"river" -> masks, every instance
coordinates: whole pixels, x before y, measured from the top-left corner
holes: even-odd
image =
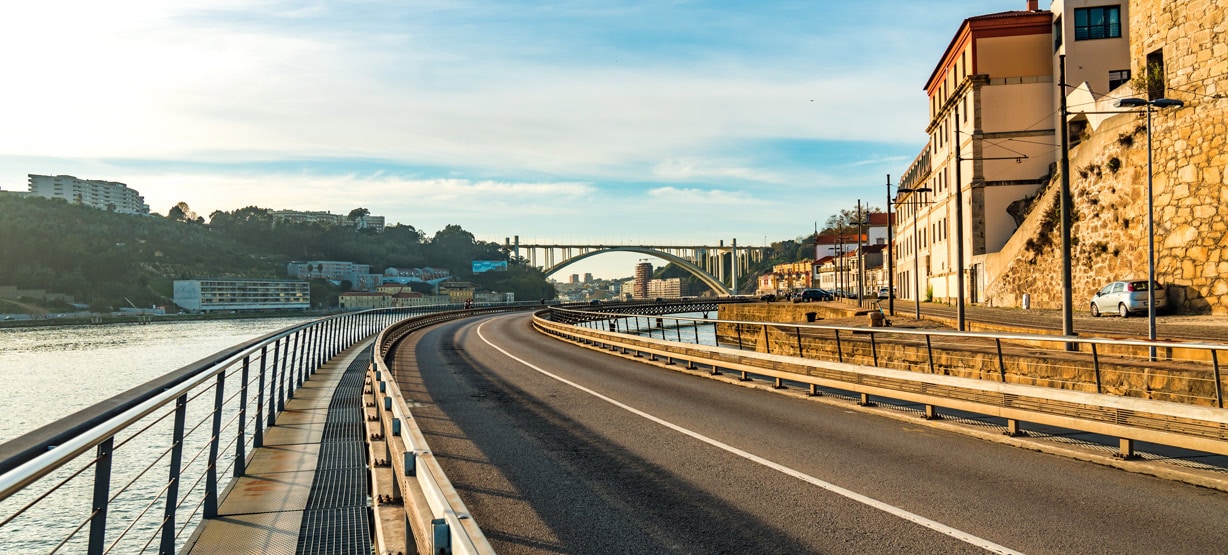
[[[0,329],[0,398],[4,399],[4,408],[0,423],[0,444],[228,347],[307,320],[299,316],[286,318],[179,321],[155,321],[149,324],[121,324]]]

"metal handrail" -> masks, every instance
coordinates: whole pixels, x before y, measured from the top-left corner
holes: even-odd
[[[110,491],[112,453],[120,447],[113,439],[161,409],[172,408],[177,436],[170,442],[171,476],[157,492],[144,492],[153,503],[132,520],[141,520],[162,497],[166,511],[148,543],[155,543],[161,534],[160,551],[171,551],[203,506],[205,519],[215,516],[218,495],[244,470],[250,456],[246,446],[259,447],[263,432],[307,378],[334,355],[383,328],[411,316],[459,307],[451,305],[372,310],[334,315],[295,325],[228,348],[34,431],[0,445],[0,503],[25,490],[93,448],[99,452],[71,477],[58,483],[0,522],[0,533],[4,525],[47,500],[48,494],[66,486],[73,478],[87,479],[85,470],[92,466],[94,498],[80,503],[93,508],[88,515],[88,553],[103,553],[116,547],[117,538],[106,538],[107,509],[113,501]],[[211,404],[213,427],[207,426],[209,417],[193,425],[201,436],[185,434],[183,423],[190,397],[194,399],[213,388],[213,404],[204,397],[193,402],[193,407]],[[114,495],[116,499],[137,481],[155,479],[156,460],[137,474]],[[236,395],[225,396],[221,391],[226,378],[242,372]],[[181,461],[186,438],[202,444],[189,461]],[[85,529],[82,524],[58,542],[61,549]],[[251,361],[259,360],[259,386],[248,388],[258,381],[249,374]],[[222,427],[222,412],[230,410],[239,412]],[[190,515],[181,522],[177,518],[181,504]],[[149,431],[153,424],[132,431],[134,437]],[[234,476],[219,476],[219,469],[234,471]],[[257,414],[249,416],[246,411],[255,404]],[[193,476],[179,476],[181,470],[192,470]],[[191,460],[205,463],[195,469]],[[203,497],[199,502],[186,503],[197,497]],[[234,461],[220,464],[224,457]],[[179,491],[181,481],[188,489]],[[222,431],[228,436],[223,445]]]

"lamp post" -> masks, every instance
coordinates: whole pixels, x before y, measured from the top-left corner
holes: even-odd
[[[1152,111],[1153,107],[1159,108],[1180,107],[1184,106],[1184,102],[1179,100],[1164,98],[1159,98],[1148,101],[1140,98],[1131,97],[1117,100],[1114,105],[1118,107],[1145,107],[1146,117],[1147,143],[1147,222],[1148,264],[1148,340],[1156,341],[1155,270],[1154,223],[1152,137]],[[1154,359],[1157,351],[1153,345],[1150,349],[1150,357]]]
[[[920,288],[919,259],[919,238],[917,228],[917,223],[918,215],[915,208],[911,216],[913,220],[913,230],[914,248],[913,252],[914,262],[914,292],[915,318],[919,320],[921,316],[920,309]],[[928,193],[932,190],[927,187],[921,187],[919,188],[901,188],[897,189],[897,193],[908,193],[917,194]],[[909,205],[914,206],[919,206],[920,202],[910,197]]]

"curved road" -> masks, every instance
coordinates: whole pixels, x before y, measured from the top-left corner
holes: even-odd
[[[527,314],[463,319],[414,333],[394,353],[399,384],[435,454],[489,540],[499,553],[847,553],[852,552],[1207,553],[1228,551],[1228,494],[979,440],[830,405],[704,379],[565,344],[532,331]]]

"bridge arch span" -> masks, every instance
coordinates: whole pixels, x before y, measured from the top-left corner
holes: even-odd
[[[544,270],[544,275],[548,277],[577,262],[596,255],[613,252],[630,252],[643,254],[663,259],[679,266],[698,278],[706,285],[719,295],[731,295],[730,291],[717,279],[693,263],[683,258],[664,252],[644,247],[630,246],[617,246],[615,247],[606,247],[578,255],[559,263]]]

